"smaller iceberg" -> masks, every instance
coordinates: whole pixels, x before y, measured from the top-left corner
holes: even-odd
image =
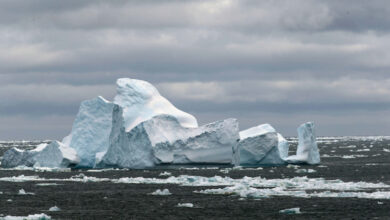
[[[239,133],[240,140],[237,146],[233,150],[233,164],[237,166],[240,165],[275,165],[286,164],[285,159],[288,155],[288,151],[289,147],[288,143],[281,134],[277,133],[275,129],[269,124],[263,124],[258,126],[250,128]]]
[[[6,151],[1,162],[1,166],[5,168],[10,168],[20,166],[35,167],[39,167],[62,168],[74,166],[80,162],[80,160],[75,150],[57,141],[54,141],[49,144],[42,144],[38,145],[35,149],[31,150],[21,150],[17,148],[11,148],[10,150]]]
[[[298,132],[298,145],[296,155],[293,155],[286,158],[287,163],[300,164],[304,163],[309,164],[319,164],[320,162],[320,157],[319,150],[317,145],[315,131],[315,127],[313,122],[308,122],[299,126],[297,130]]]

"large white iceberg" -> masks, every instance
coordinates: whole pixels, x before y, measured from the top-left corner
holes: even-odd
[[[5,152],[1,164],[2,167],[9,168],[20,166],[37,167],[50,167],[52,168],[57,167],[61,168],[68,167],[78,164],[80,160],[75,150],[57,141],[54,141],[49,144],[42,144],[38,145],[35,149],[31,150],[21,150],[17,148],[12,148]]]
[[[290,163],[296,163],[319,164],[320,162],[320,156],[318,147],[316,141],[316,137],[314,123],[312,122],[308,122],[299,126],[297,130],[298,132],[298,145],[296,155],[293,155],[286,158],[286,161]]]
[[[281,134],[277,133],[275,129],[271,125],[267,124],[263,124],[258,126],[250,128],[239,133],[240,137],[240,141],[233,151],[233,164],[237,166],[240,165],[273,165],[286,164],[285,159],[288,155],[288,143]]]
[[[97,165],[99,167],[118,167],[139,168],[150,167],[160,163],[231,163],[232,159],[232,147],[237,144],[238,137],[238,123],[236,119],[228,119],[209,124],[196,128],[187,128],[182,126],[177,118],[170,115],[158,115],[149,120],[143,122],[127,132],[124,126],[124,121],[121,107],[117,106],[114,108],[112,132],[110,136],[110,146],[108,150]]]
[[[197,127],[197,122],[195,117],[178,109],[169,102],[166,98],[162,97],[154,86],[145,81],[125,78],[117,79],[117,94],[114,99],[114,103],[110,102],[99,96],[100,97],[82,102],[80,108],[73,125],[72,130],[70,135],[64,138],[63,142],[76,150],[81,160],[79,167],[92,167],[102,159],[102,155],[109,149],[109,137],[112,130],[113,118],[113,106],[116,104],[123,108],[123,125],[126,131],[129,131],[141,122],[148,120],[157,115],[162,114],[167,114],[176,118],[182,127]],[[95,162],[96,158],[100,160]]]

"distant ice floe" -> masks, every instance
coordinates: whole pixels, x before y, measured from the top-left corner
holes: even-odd
[[[192,208],[195,206],[191,203],[179,203],[178,202],[177,207],[181,207]]]
[[[158,189],[154,192],[150,194],[152,195],[156,195],[163,196],[172,195],[168,189],[164,189],[162,190]]]
[[[53,212],[57,212],[62,210],[58,207],[56,206],[54,206],[48,209],[50,210],[47,211]]]
[[[298,207],[294,208],[292,208],[280,210],[279,213],[286,214],[300,214],[301,212],[300,213],[300,208]]]
[[[20,189],[18,192],[18,195],[34,195],[36,194],[31,192],[27,192],[23,189]]]
[[[26,216],[11,216],[9,215],[4,217],[0,217],[0,220],[48,220],[52,219],[51,216],[49,216],[43,213],[39,214],[33,214]]]

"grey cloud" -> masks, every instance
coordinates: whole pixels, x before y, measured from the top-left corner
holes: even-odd
[[[390,5],[386,0],[362,1],[333,1],[305,0],[259,1],[251,0],[237,1],[223,0],[203,1],[199,0],[183,1],[176,0],[92,1],[62,1],[40,0],[32,2],[15,0],[0,1],[0,124],[0,138],[32,138],[61,137],[67,133],[81,101],[101,95],[111,100],[115,92],[115,79],[123,77],[144,79],[156,85],[162,94],[183,110],[193,113],[202,123],[229,117],[238,117],[244,128],[267,120],[282,131],[294,136],[297,124],[309,120],[318,121],[321,134],[381,134],[390,132],[388,119],[384,120],[389,108],[390,52],[389,15]],[[42,126],[35,130],[37,122]]]

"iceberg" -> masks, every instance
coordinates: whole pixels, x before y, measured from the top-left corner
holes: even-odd
[[[92,167],[101,162],[103,156],[110,146],[109,139],[112,132],[113,116],[113,109],[116,104],[122,108],[123,120],[123,125],[126,131],[130,131],[140,123],[146,121],[159,114],[166,114],[176,118],[182,127],[187,127],[194,128],[198,126],[196,118],[189,114],[178,109],[162,96],[154,86],[145,81],[126,78],[117,79],[117,94],[112,102],[106,100],[100,96],[94,99],[82,102],[79,111],[73,124],[71,134],[63,139],[63,143],[75,149],[81,160],[78,167]]]
[[[275,129],[269,124],[263,124],[258,126],[250,128],[239,133],[240,139],[238,144],[233,151],[233,164],[237,166],[240,165],[276,165],[285,164],[284,160],[288,154],[288,143],[281,134],[277,133]]]
[[[11,148],[10,150],[6,151],[1,162],[1,166],[5,168],[10,168],[19,166],[36,167],[48,167],[52,168],[57,167],[61,168],[68,167],[78,164],[80,160],[75,150],[57,141],[54,141],[49,144],[42,144],[38,145],[35,149],[31,150],[21,150],[17,148]]]
[[[99,167],[109,167],[140,168],[151,167],[161,163],[171,163],[175,164],[190,163],[231,163],[232,159],[232,147],[236,145],[239,138],[238,131],[238,123],[236,119],[228,119],[212,123],[195,128],[183,127],[177,118],[170,115],[158,115],[149,120],[143,122],[127,132],[125,126],[125,121],[121,106],[114,106],[112,131],[110,137],[110,146],[108,150],[97,165]]]
[[[320,162],[320,156],[318,147],[316,142],[315,127],[313,122],[308,122],[299,126],[297,130],[298,132],[298,145],[296,155],[293,155],[286,158],[286,161],[289,163],[299,164],[303,163],[312,164],[319,164]]]

